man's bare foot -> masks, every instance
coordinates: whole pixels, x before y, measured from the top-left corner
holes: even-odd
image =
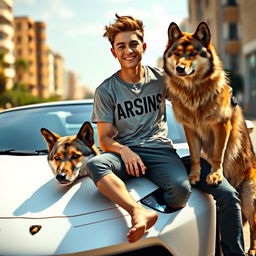
[[[132,222],[132,227],[129,231],[127,235],[127,238],[128,242],[132,243],[135,242],[141,238],[147,230],[153,226],[156,222],[158,218],[158,216],[156,212],[152,210],[150,210],[140,207],[139,207],[135,209],[134,210],[131,214]]]

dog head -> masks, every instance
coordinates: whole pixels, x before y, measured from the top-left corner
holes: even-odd
[[[207,24],[203,22],[199,24],[195,32],[190,34],[191,33],[185,33],[180,30],[176,23],[172,22],[168,29],[168,44],[166,49],[164,53],[164,68],[167,74],[172,77],[185,82],[191,80],[201,79],[205,76],[206,77],[211,71],[213,67],[212,53],[213,49],[210,42],[211,36],[210,31]]]
[[[41,133],[46,142],[48,146],[48,162],[57,180],[61,184],[68,185],[72,183],[79,177],[87,175],[86,162],[87,164],[88,159],[98,154],[99,153],[94,143],[94,134],[92,126],[89,122],[85,122],[80,129],[77,135],[67,136],[63,137],[45,128],[41,128]]]

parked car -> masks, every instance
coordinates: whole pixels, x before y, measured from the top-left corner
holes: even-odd
[[[67,135],[76,134],[84,121],[90,121],[93,103],[92,99],[82,101],[72,101],[38,104],[10,109],[0,112],[0,255],[84,255],[116,255],[123,256],[154,255],[165,256],[169,255],[188,256],[200,256],[215,255],[216,219],[216,211],[214,202],[211,197],[193,188],[191,196],[185,208],[173,212],[163,204],[161,189],[145,178],[132,178],[126,182],[129,191],[135,199],[146,207],[152,208],[158,211],[159,218],[156,224],[137,242],[129,244],[125,238],[131,224],[129,215],[122,209],[103,196],[97,189],[89,177],[82,178],[70,186],[62,186],[58,184],[47,163],[47,146],[40,133],[40,129],[44,127],[63,136]],[[173,141],[179,155],[184,156],[188,154],[188,146],[185,139],[182,126],[175,121],[170,103],[167,101],[167,116],[169,131],[168,135]],[[97,146],[97,130],[94,128]]]

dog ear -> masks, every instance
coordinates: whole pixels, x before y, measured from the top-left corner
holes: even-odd
[[[169,26],[168,31],[168,38],[169,42],[168,43],[170,46],[177,40],[183,36],[183,35],[178,26],[176,23],[172,22]]]
[[[90,122],[85,122],[80,129],[77,135],[78,138],[88,146],[92,147],[94,143],[94,132],[92,126]]]
[[[203,46],[208,47],[209,44],[211,39],[211,34],[208,26],[205,22],[201,22],[198,26],[194,34],[193,33],[193,37],[199,40],[203,45]]]
[[[41,128],[41,133],[48,146],[48,148],[49,152],[50,152],[57,141],[61,136],[45,128]]]

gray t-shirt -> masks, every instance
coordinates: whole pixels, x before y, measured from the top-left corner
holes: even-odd
[[[132,84],[124,82],[116,73],[107,79],[97,88],[95,92],[92,119],[92,123],[103,122],[109,122],[113,124],[114,128],[113,135],[113,139],[121,144],[129,146],[154,147],[172,147],[172,141],[167,138],[167,126],[165,109],[161,110],[160,105],[162,95],[165,84],[163,74],[163,70],[147,66],[143,66],[145,71],[145,79],[143,83]]]

